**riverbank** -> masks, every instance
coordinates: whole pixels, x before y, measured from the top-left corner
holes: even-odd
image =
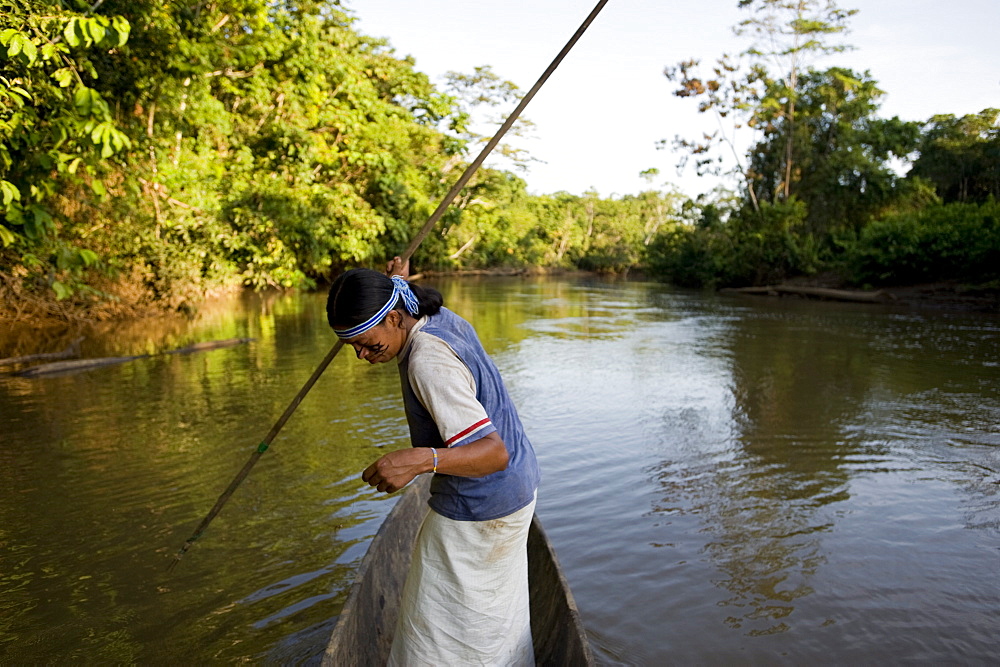
[[[832,274],[794,278],[775,285],[719,290],[725,293],[786,298],[798,298],[836,300],[861,303],[886,304],[909,307],[968,312],[1000,313],[1000,287],[991,284],[975,286],[953,282],[940,282],[901,286],[885,286],[868,289],[859,289],[849,286]]]
[[[133,292],[101,300],[93,296],[59,301],[54,295],[46,298],[13,288],[9,281],[0,280],[0,357],[44,353],[65,348],[75,337],[109,326],[139,329],[152,319],[185,320],[212,310],[214,303],[243,290],[238,288],[214,292],[204,296],[196,306],[187,301],[180,305],[159,303]],[[776,289],[773,285],[743,290],[722,290],[743,298],[778,298],[856,301],[918,309],[944,310],[990,314],[1000,313],[1000,288],[993,286],[970,286],[957,283],[938,283],[859,290],[846,286],[831,274],[791,279],[781,284],[789,289]],[[526,268],[500,268],[454,271],[422,271],[412,277],[418,279],[481,277],[550,276],[554,277],[597,276],[601,274],[586,271],[530,267]],[[626,280],[649,280],[640,271],[614,276]]]

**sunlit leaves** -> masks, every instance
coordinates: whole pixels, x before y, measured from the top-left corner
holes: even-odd
[[[5,180],[0,181],[0,193],[2,193],[2,200],[4,207],[8,206],[12,202],[21,200],[21,197],[19,189],[11,183]]]
[[[521,92],[486,67],[467,75],[452,74],[447,90],[438,90],[410,59],[397,57],[388,43],[353,30],[353,18],[336,4],[307,1],[229,0],[223,3],[50,3],[44,0],[23,0],[16,16],[0,17],[5,85],[0,92],[6,115],[0,114],[0,178],[4,183],[0,243],[22,258],[22,267],[61,299],[78,298],[97,270],[142,276],[140,288],[166,305],[180,305],[218,286],[236,283],[257,287],[309,287],[350,265],[376,265],[403,249],[463,169],[467,148],[486,138],[469,132],[476,109],[487,111],[487,122],[498,122],[515,107]],[[530,197],[522,180],[509,172],[483,169],[415,257],[415,265],[481,266],[542,264],[620,270],[642,260],[646,240],[667,218],[667,195],[604,201],[595,196]],[[499,150],[523,165],[528,156],[514,147]]]
[[[8,29],[0,33],[0,44],[6,47],[6,56],[11,59],[22,56],[26,63],[30,65],[36,61],[38,54],[37,48],[28,36],[18,31],[12,29]]]
[[[82,5],[78,10],[38,0],[24,0],[0,16],[0,63],[4,67],[0,95],[0,188],[3,204],[0,214],[0,246],[32,251],[22,256],[35,258],[33,264],[24,259],[25,267],[42,275],[48,262],[53,262],[49,269],[66,275],[45,280],[61,299],[74,293],[82,271],[99,263],[95,250],[78,248],[60,238],[68,230],[53,204],[58,195],[83,183],[95,192],[104,188],[96,173],[107,166],[104,161],[132,145],[129,138],[116,124],[110,107],[94,82],[97,72],[92,59],[106,57],[112,50],[125,46],[131,29],[128,21],[120,16],[93,15]],[[51,248],[63,248],[76,259],[57,259]]]
[[[131,147],[131,140],[122,132],[116,128],[114,124],[108,121],[104,121],[96,125],[92,130],[90,134],[91,141],[101,149],[101,158],[108,158],[116,152],[122,149]]]
[[[67,44],[73,47],[112,46],[121,47],[127,42],[131,27],[128,21],[120,16],[111,17],[99,16],[94,17],[74,16],[65,23],[62,34]]]

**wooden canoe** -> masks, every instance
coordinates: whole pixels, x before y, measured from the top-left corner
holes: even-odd
[[[380,667],[386,663],[398,614],[399,598],[410,563],[413,545],[420,523],[427,509],[426,501],[429,496],[429,476],[421,476],[407,488],[380,528],[364,558],[322,659],[322,665],[333,667]],[[552,548],[536,515],[530,527],[527,546],[529,567],[530,610],[536,664],[549,666],[594,665],[594,659],[575,603]]]

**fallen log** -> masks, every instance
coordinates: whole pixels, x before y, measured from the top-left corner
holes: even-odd
[[[893,300],[893,296],[881,290],[874,292],[869,292],[854,290],[844,290],[818,287],[798,286],[780,284],[776,285],[736,288],[724,288],[719,292],[758,295],[779,295],[787,294],[848,302],[871,303],[882,303]]]
[[[39,361],[45,361],[71,358],[79,355],[80,351],[80,344],[84,339],[84,337],[78,337],[72,341],[68,347],[61,351],[48,353],[40,353],[15,357],[0,359],[0,366],[10,366],[17,365]]]
[[[768,295],[775,296],[779,295],[774,290],[773,286],[756,286],[752,287],[731,288],[729,287],[720,289],[719,293],[735,293],[753,295]]]
[[[152,355],[139,355],[135,356],[113,357],[87,359],[55,362],[35,366],[13,374],[24,377],[34,377],[45,375],[64,373],[121,363],[150,356]]]
[[[186,347],[154,354],[117,357],[111,357],[62,361],[38,365],[13,374],[22,377],[36,377],[40,376],[66,373],[122,363],[138,359],[146,358],[168,354],[183,354],[229,347],[249,342],[254,338],[236,338],[217,341],[210,341],[194,344]]]

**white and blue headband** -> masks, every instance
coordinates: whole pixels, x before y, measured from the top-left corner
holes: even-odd
[[[337,336],[341,339],[347,339],[355,337],[367,331],[380,323],[395,306],[398,298],[402,298],[405,308],[411,315],[416,316],[419,311],[419,302],[405,278],[399,275],[393,275],[391,279],[393,286],[392,294],[384,306],[367,320],[349,329],[336,331]]]

